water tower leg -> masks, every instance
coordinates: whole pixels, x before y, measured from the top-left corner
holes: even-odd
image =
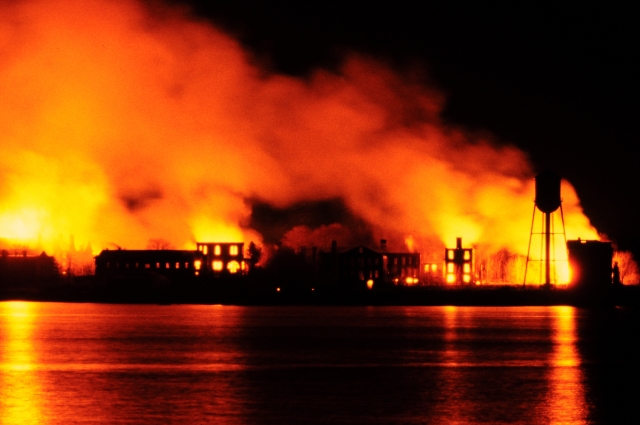
[[[546,213],[545,216],[545,286],[549,289],[551,284],[550,263],[550,243],[551,227],[551,213]]]

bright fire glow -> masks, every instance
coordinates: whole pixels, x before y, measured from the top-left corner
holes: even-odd
[[[34,334],[37,326],[34,322],[33,308],[35,304],[24,302],[1,302],[0,307],[0,325],[3,331],[2,340],[0,347],[0,395],[2,399],[2,424],[13,424],[40,423],[44,421],[42,409],[44,404],[41,377],[34,365],[38,363]]]
[[[0,41],[0,48],[0,246],[39,246],[51,253],[70,249],[72,235],[79,248],[89,246],[95,253],[114,244],[131,249],[144,248],[150,239],[164,238],[177,248],[192,248],[194,241],[260,241],[262,237],[249,227],[252,199],[283,208],[298,202],[338,198],[370,227],[375,236],[404,241],[411,250],[442,252],[445,243],[459,236],[470,246],[480,244],[493,251],[504,248],[526,256],[531,216],[534,172],[522,151],[445,124],[439,116],[445,100],[441,92],[393,72],[382,63],[355,55],[348,56],[338,73],[318,69],[305,79],[270,73],[260,68],[238,42],[206,22],[192,20],[184,10],[135,0],[58,2],[37,0],[4,2],[0,7]],[[584,215],[572,186],[563,182],[564,209],[568,238],[597,239],[597,234]]]

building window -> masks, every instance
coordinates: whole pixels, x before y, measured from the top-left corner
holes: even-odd
[[[204,245],[202,251],[204,255],[207,255],[208,251],[208,246],[206,245]]]
[[[237,256],[238,254],[238,246],[236,245],[231,245],[229,248],[229,255],[232,256]]]
[[[195,260],[194,262],[194,266],[196,270],[200,270],[201,266],[201,261],[199,260]]]
[[[165,265],[166,270],[167,269],[170,269],[170,263],[167,262]]]
[[[145,269],[150,269],[151,267],[152,266],[148,263],[145,264]]]
[[[453,260],[454,258],[454,254],[455,256],[454,250],[450,249],[448,250],[447,251],[447,257],[449,260]]]
[[[470,258],[471,254],[469,250],[465,250],[464,253],[464,260],[470,260]]]
[[[221,254],[221,249],[220,245],[215,245],[214,250],[214,255],[216,256],[220,256]]]
[[[212,269],[215,271],[222,271],[223,269],[223,262],[219,260],[216,260],[212,262]]]
[[[231,274],[235,274],[238,270],[240,267],[239,263],[236,261],[230,261],[227,266],[227,268]]]

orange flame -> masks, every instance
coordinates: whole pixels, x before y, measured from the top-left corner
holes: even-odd
[[[148,239],[162,237],[177,247],[192,246],[193,240],[259,240],[259,235],[247,227],[253,198],[281,207],[307,200],[342,198],[352,212],[370,224],[380,238],[395,235],[421,250],[438,240],[441,245],[459,236],[470,244],[482,243],[526,254],[533,196],[533,172],[522,151],[444,124],[439,118],[444,98],[439,92],[395,73],[374,60],[356,56],[349,57],[338,74],[317,70],[308,80],[263,72],[236,41],[209,24],[191,19],[184,11],[156,6],[152,12],[145,3],[136,1],[32,1],[0,5],[0,40],[0,71],[0,243],[41,245],[51,251],[71,234],[79,244],[101,249],[113,243],[130,248],[145,248]],[[581,209],[571,185],[563,185],[568,237],[598,237]]]

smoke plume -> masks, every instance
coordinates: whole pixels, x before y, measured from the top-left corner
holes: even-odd
[[[129,248],[144,248],[150,239],[161,238],[180,248],[193,246],[193,240],[261,240],[260,234],[251,227],[254,204],[281,209],[300,203],[340,199],[352,215],[368,225],[372,239],[385,238],[421,250],[434,245],[452,245],[459,235],[467,244],[482,244],[526,254],[532,210],[534,170],[521,150],[442,122],[440,115],[446,98],[437,90],[396,72],[374,59],[356,55],[346,57],[338,73],[319,69],[304,79],[263,71],[237,41],[207,22],[197,20],[184,11],[135,1],[33,1],[2,3],[0,11],[0,241],[37,245],[49,249],[74,235],[77,243],[99,250],[115,244]],[[598,237],[581,210],[575,191],[566,181],[562,186],[568,237]],[[323,239],[317,230],[299,228],[289,238]],[[333,223],[321,223],[331,231]]]

